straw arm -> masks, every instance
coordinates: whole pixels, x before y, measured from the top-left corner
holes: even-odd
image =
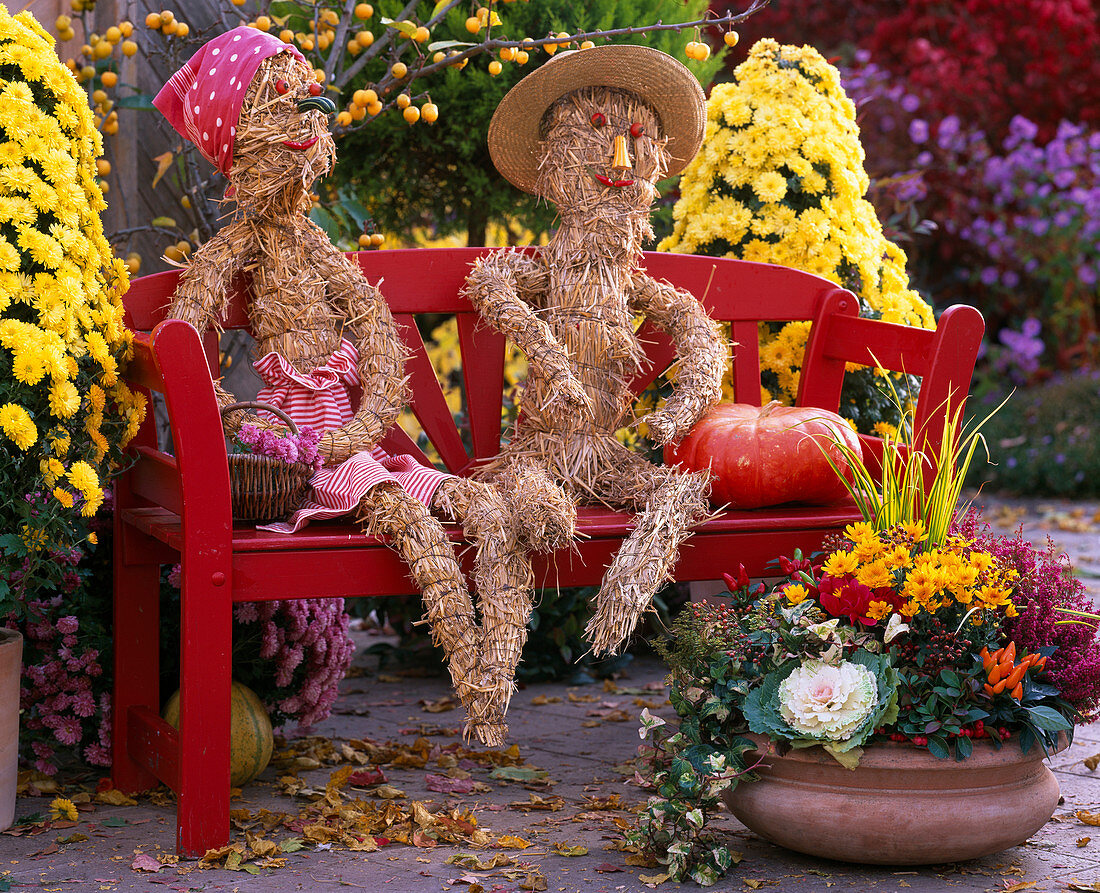
[[[545,269],[534,259],[518,252],[500,251],[476,261],[464,287],[463,294],[478,311],[483,319],[506,336],[527,355],[529,366],[529,379],[539,379],[545,386],[549,402],[556,402],[564,410],[592,418],[594,410],[592,402],[574,373],[574,364],[566,348],[560,343],[550,326],[536,314],[533,305],[546,290],[534,287],[546,279]]]
[[[226,313],[231,280],[246,264],[247,258],[238,252],[227,227],[197,249],[191,261],[182,273],[172,297],[166,317],[187,321],[201,334],[211,329],[221,332],[221,320]],[[231,413],[222,420],[228,433],[235,433],[245,421],[266,428],[278,428],[251,413],[241,412]],[[214,384],[215,394],[220,408],[237,402],[237,398],[222,386],[219,379]]]
[[[318,268],[328,283],[328,299],[345,319],[344,334],[359,350],[359,377],[362,390],[361,400],[353,418],[339,428],[324,434],[318,449],[331,461],[340,462],[357,452],[373,448],[396,420],[410,396],[405,369],[407,354],[392,315],[379,289],[367,281],[359,267],[333,248],[320,228],[311,228],[308,241],[317,241],[318,245],[307,245],[317,259]]]
[[[730,362],[730,346],[723,336],[719,325],[707,315],[698,299],[688,292],[674,287],[666,281],[658,281],[643,273],[637,273],[634,278],[629,296],[632,308],[646,316],[652,323],[670,336],[676,347],[677,369],[673,391],[663,407],[646,418],[651,437],[658,445],[680,440],[707,410],[721,399],[722,378]]]

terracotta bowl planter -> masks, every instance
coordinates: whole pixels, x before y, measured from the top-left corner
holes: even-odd
[[[841,861],[868,864],[911,865],[961,861],[996,853],[1025,841],[1051,818],[1060,796],[1058,784],[1037,746],[1025,757],[1015,740],[1006,741],[999,752],[986,742],[976,742],[973,755],[963,762],[937,759],[922,748],[890,743],[868,747],[857,769],[847,770],[819,747],[791,751],[781,758],[767,739],[751,734],[764,758],[758,782],[739,785],[724,798],[734,815],[748,828],[769,841],[798,852]]]
[[[22,637],[17,631],[0,627],[0,831],[10,827],[14,819],[18,763],[18,742]]]

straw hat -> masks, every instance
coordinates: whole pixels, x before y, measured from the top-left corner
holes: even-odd
[[[651,47],[632,45],[606,45],[575,51],[560,52],[515,85],[501,101],[491,120],[488,133],[488,146],[495,165],[502,175],[521,190],[534,194],[538,175],[540,123],[546,110],[559,98],[577,89],[595,86],[617,88],[637,94],[657,111],[670,155],[668,176],[679,173],[686,167],[701,145],[706,120],[705,95],[696,77],[681,63],[667,54]]]

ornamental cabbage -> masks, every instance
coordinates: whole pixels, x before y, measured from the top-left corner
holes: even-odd
[[[850,660],[831,665],[815,659],[792,660],[767,675],[745,698],[743,713],[751,731],[800,747],[820,745],[843,765],[854,770],[862,754],[861,747],[878,728],[894,722],[897,716],[897,676],[888,656],[859,649],[853,653]]]
[[[805,735],[839,741],[847,740],[871,713],[879,700],[874,674],[859,664],[843,661],[836,667],[812,658],[805,661],[780,683],[778,691],[780,715],[793,729]]]

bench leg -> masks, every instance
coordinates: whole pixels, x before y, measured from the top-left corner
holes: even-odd
[[[112,776],[114,785],[128,793],[157,787],[159,781],[146,767],[131,758],[128,748],[130,708],[144,706],[159,714],[159,604],[160,566],[156,564],[128,564],[116,559],[114,567],[113,604],[114,676],[112,709]],[[116,547],[121,537],[116,533]]]
[[[177,850],[180,855],[201,856],[209,849],[227,845],[230,834],[230,715],[232,668],[232,605],[227,587],[214,585],[199,572],[197,580],[188,580],[185,573],[181,595],[181,654],[179,750],[179,787],[177,793]]]

